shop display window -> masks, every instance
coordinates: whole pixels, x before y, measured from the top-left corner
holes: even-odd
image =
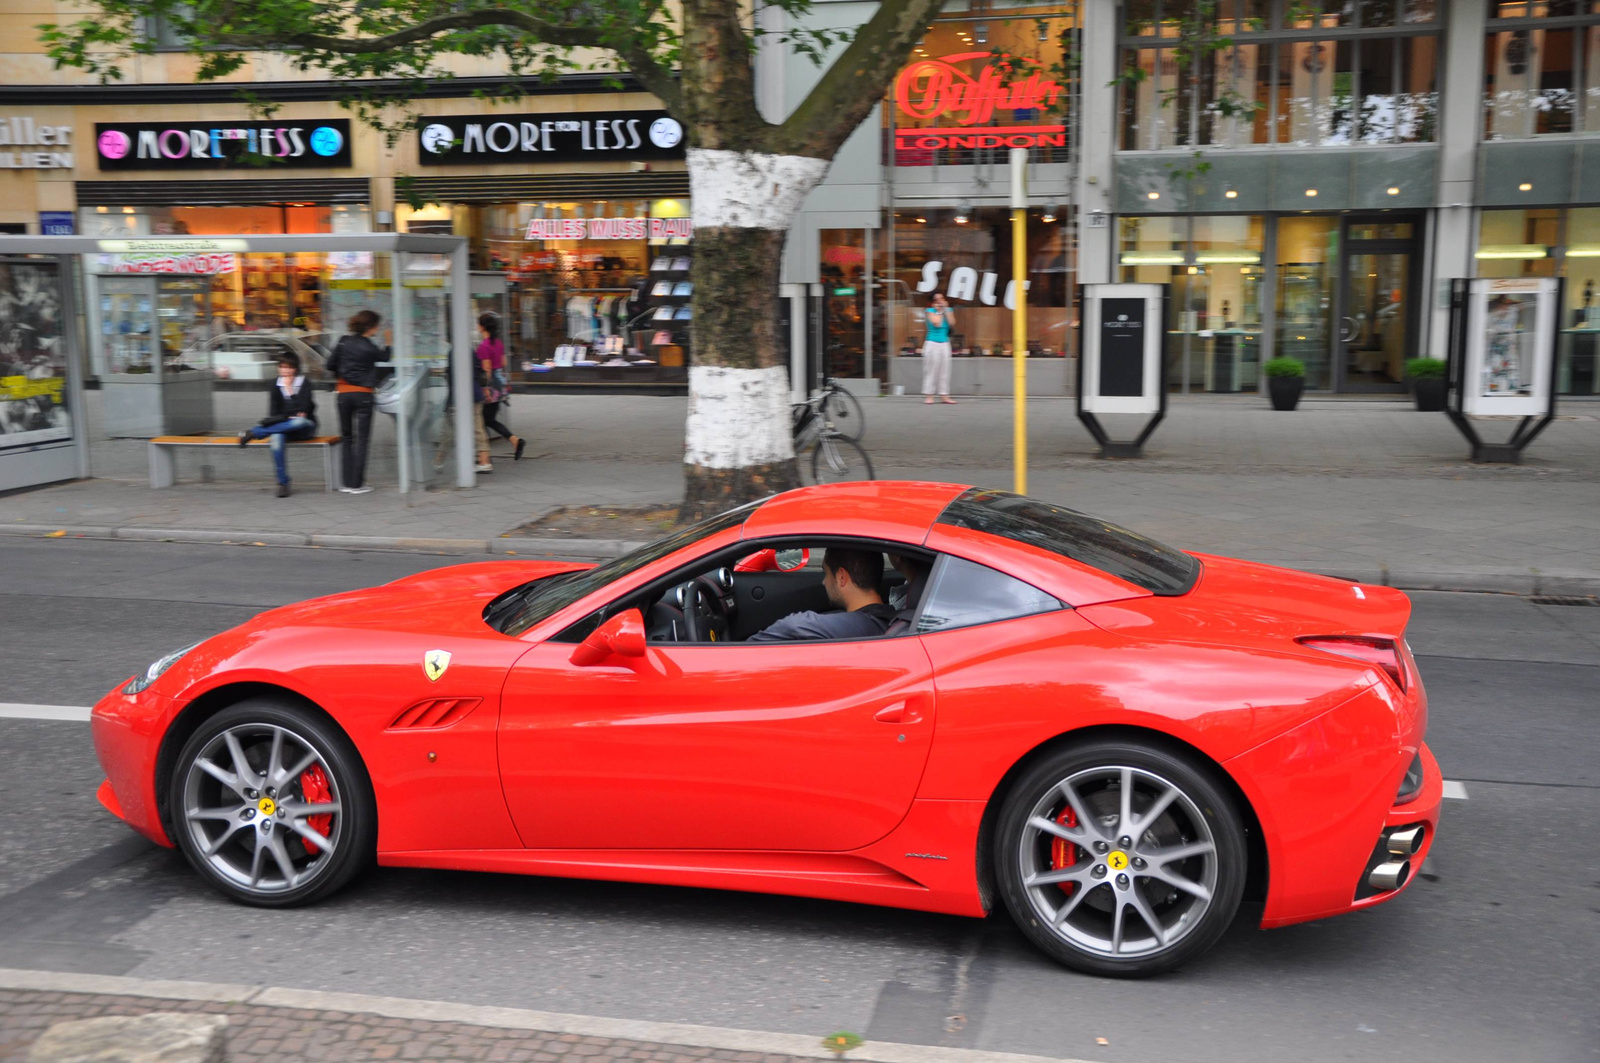
[[[884,311],[899,355],[917,354],[926,337],[925,312],[934,291],[945,294],[955,315],[951,341],[956,356],[1010,356],[1013,345],[1012,223],[1010,210],[999,206],[972,209],[902,210],[894,212],[894,253],[890,266]],[[1062,219],[1037,209],[1029,211],[1027,226],[1027,330],[1031,356],[1062,357],[1071,352],[1073,340],[1073,264]]]
[[[1364,2],[1218,2],[1208,25],[1193,0],[1149,0],[1125,6],[1120,63],[1120,146],[1123,151],[1278,143],[1305,146],[1369,143],[1432,142],[1436,137],[1438,25],[1434,3],[1417,0],[1368,0]]]
[[[1600,392],[1600,207],[1487,210],[1480,211],[1476,271],[1480,277],[1566,277],[1566,285],[1557,353],[1556,390],[1562,394],[1592,395]]]
[[[469,236],[473,269],[503,274],[505,283],[507,365],[515,379],[536,382],[638,382],[686,380],[692,349],[691,281],[692,235],[688,200],[676,198],[630,199],[601,201],[550,201],[458,206],[451,217],[455,233]]]

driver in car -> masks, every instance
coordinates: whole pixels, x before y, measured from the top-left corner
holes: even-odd
[[[808,611],[796,612],[749,636],[748,642],[869,638],[884,635],[896,611],[884,602],[878,590],[883,577],[883,557],[881,552],[829,547],[823,558],[824,577],[823,586],[830,602],[841,607],[841,611],[822,612]]]

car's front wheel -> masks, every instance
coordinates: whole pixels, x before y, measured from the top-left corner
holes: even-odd
[[[207,881],[230,897],[256,906],[283,907],[310,902],[337,890],[370,862],[375,848],[376,814],[370,781],[353,746],[341,732],[318,714],[271,699],[253,699],[232,706],[207,719],[186,742],[176,761],[169,796],[173,833],[182,851]]]
[[[1072,968],[1099,975],[1139,977],[1163,972],[1210,948],[1227,928],[1238,908],[1246,874],[1246,838],[1231,799],[1208,774],[1166,750],[1134,742],[1092,741],[1060,750],[1037,764],[1010,790],[996,832],[996,869],[1006,904],[1023,931],[1044,951]]]

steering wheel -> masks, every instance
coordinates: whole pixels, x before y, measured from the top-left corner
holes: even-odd
[[[697,643],[705,640],[705,633],[710,616],[710,608],[706,601],[706,589],[697,577],[684,585],[683,606],[684,634],[686,642]]]

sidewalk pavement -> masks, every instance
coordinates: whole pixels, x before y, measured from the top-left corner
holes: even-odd
[[[135,1016],[154,1012],[220,1015],[227,1019],[225,1057],[226,1063],[274,1063],[279,1060],[357,1063],[386,1060],[502,1060],[562,1063],[597,1060],[633,1060],[648,1063],[814,1063],[830,1057],[822,1038],[843,1031],[824,1031],[815,1037],[677,1023],[665,1023],[278,987],[161,981],[79,973],[0,969],[0,1059],[25,1059],[29,1046],[54,1023],[116,1015]],[[1084,1061],[955,1048],[858,1040],[841,1058],[859,1063],[1080,1063]]]
[[[1262,397],[1250,395],[1177,397],[1139,460],[1102,461],[1068,398],[1029,401],[1030,494],[1107,518],[1175,545],[1409,588],[1560,594],[1600,594],[1600,402],[1568,401],[1518,466],[1473,466],[1466,443],[1442,414],[1418,414],[1407,401],[1312,399],[1292,414],[1271,411]],[[508,423],[530,439],[525,458],[513,464],[505,444],[496,444],[495,472],[473,489],[396,492],[394,423],[380,416],[370,468],[379,490],[364,496],[324,493],[315,455],[293,454],[294,496],[276,499],[266,454],[228,450],[213,456],[217,478],[200,484],[197,455],[181,453],[179,486],[158,492],[148,488],[145,443],[135,440],[95,440],[91,453],[93,479],[0,496],[0,532],[106,536],[515,553],[522,556],[610,556],[629,545],[612,541],[505,539],[504,534],[560,505],[672,503],[682,494],[683,397],[539,394],[514,396]],[[915,396],[866,400],[864,439],[879,478],[942,480],[1011,488],[1011,400],[974,398],[952,406],[926,406]],[[260,395],[218,393],[218,426],[252,423],[259,415]],[[1513,421],[1481,424],[1490,439],[1510,435]],[[1134,427],[1107,420],[1113,435],[1131,437]],[[98,393],[90,393],[89,423],[98,424]]]

